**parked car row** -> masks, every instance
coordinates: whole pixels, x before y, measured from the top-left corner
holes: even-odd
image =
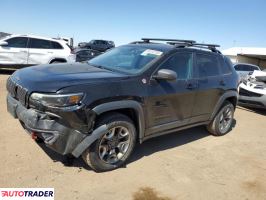
[[[17,67],[34,65],[43,64],[59,63],[70,62],[75,62],[76,57],[71,48],[65,40],[47,38],[30,35],[12,35],[7,37],[0,40],[0,67]]]
[[[83,62],[101,54],[103,52],[109,49],[114,47],[114,43],[112,41],[98,40],[92,40],[91,42],[83,44],[83,48],[75,49],[69,44],[73,44],[73,38],[49,38],[30,35],[12,35],[0,39],[0,67],[3,68],[22,68],[20,67],[42,64],[62,63],[66,62],[70,63],[75,62]]]

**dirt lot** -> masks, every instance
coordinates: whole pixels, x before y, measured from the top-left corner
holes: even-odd
[[[229,134],[223,137],[212,137],[201,127],[191,129],[153,139],[137,146],[134,154],[126,167],[106,173],[96,173],[85,166],[81,159],[75,160],[74,166],[68,167],[64,166],[62,162],[63,158],[44,147],[40,148],[24,131],[17,120],[13,119],[7,112],[5,99],[6,95],[5,84],[8,75],[3,73],[0,77],[0,125],[1,129],[0,150],[1,163],[0,172],[0,187],[54,187],[56,199],[70,200],[75,199],[133,199],[134,195],[138,199],[143,199],[140,194],[152,195],[152,189],[156,190],[160,195],[173,199],[257,199],[266,199],[266,112],[256,112],[241,108],[237,109],[235,114],[236,126]],[[133,195],[136,191],[142,191],[142,193]]]

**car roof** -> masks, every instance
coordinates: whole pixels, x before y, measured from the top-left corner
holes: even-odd
[[[38,39],[48,40],[58,42],[65,44],[67,44],[65,43],[67,42],[62,39],[56,39],[47,37],[32,35],[27,35],[17,34],[13,34],[9,36],[4,39],[16,37],[28,37]]]

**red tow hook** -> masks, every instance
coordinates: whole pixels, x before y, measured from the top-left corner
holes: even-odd
[[[31,135],[32,139],[35,140],[38,138],[36,133],[34,132],[32,132]]]

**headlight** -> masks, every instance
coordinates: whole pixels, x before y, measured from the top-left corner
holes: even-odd
[[[58,107],[62,107],[71,106],[79,104],[83,96],[83,93],[67,94],[48,94],[36,93],[32,93],[30,97],[30,101],[36,101],[40,103],[45,106]]]

